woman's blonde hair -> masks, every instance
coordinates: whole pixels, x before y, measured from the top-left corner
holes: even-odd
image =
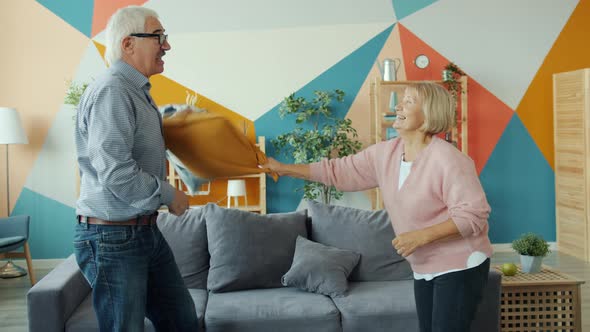
[[[436,83],[428,82],[417,82],[415,83],[408,84],[407,89],[414,89],[422,102],[422,110],[425,117],[425,120],[421,130],[427,134],[434,135],[450,130],[454,125],[455,109],[456,109],[454,97],[442,86]]]

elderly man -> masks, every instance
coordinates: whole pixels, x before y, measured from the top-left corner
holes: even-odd
[[[158,331],[196,331],[198,326],[194,303],[182,279],[170,248],[156,225],[157,208],[165,204],[171,213],[181,216],[188,207],[188,197],[165,181],[166,168],[165,149],[160,114],[150,95],[149,77],[164,71],[163,55],[171,48],[163,27],[154,11],[139,6],[131,6],[119,10],[110,18],[106,31],[106,58],[110,66],[103,75],[90,85],[81,99],[76,121],[75,136],[81,179],[80,196],[77,203],[78,222],[75,229],[74,250],[79,266],[92,288],[93,303],[101,331],[143,331],[145,316],[150,319]]]

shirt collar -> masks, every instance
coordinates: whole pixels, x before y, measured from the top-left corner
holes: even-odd
[[[132,66],[122,60],[118,60],[118,61],[114,63],[111,67],[113,71],[120,73],[124,77],[135,87],[140,89],[144,89],[147,87],[148,92],[151,87],[148,79],[136,69]]]

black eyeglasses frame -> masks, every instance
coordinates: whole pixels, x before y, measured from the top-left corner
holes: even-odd
[[[152,38],[157,37],[160,45],[163,45],[167,40],[168,35],[167,34],[149,33],[133,33],[128,36],[143,38]]]

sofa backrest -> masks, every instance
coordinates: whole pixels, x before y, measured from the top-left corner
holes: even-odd
[[[177,265],[188,288],[207,289],[211,257],[209,244],[212,240],[216,243],[215,247],[239,249],[244,254],[250,249],[260,251],[260,246],[277,246],[280,242],[281,248],[265,248],[265,255],[276,256],[279,249],[287,250],[291,256],[284,257],[283,272],[287,271],[292,261],[296,237],[300,235],[322,244],[338,248],[351,250],[361,255],[360,261],[349,276],[349,281],[380,281],[412,279],[412,272],[408,262],[396,253],[390,242],[395,236],[388,215],[384,210],[372,211],[346,207],[328,205],[308,200],[308,213],[311,218],[308,226],[309,234],[295,220],[306,217],[294,212],[290,213],[262,216],[238,210],[229,210],[212,205],[202,208],[190,208],[184,215],[177,217],[168,213],[161,213],[158,217],[158,226],[173,251]],[[219,291],[229,287],[225,284],[240,284],[237,279],[223,282],[224,278],[209,281],[209,288]],[[274,221],[289,220],[290,226],[281,227],[281,232],[274,231],[267,233]],[[235,236],[241,236],[242,233],[246,242],[242,243],[243,248],[238,248]],[[267,234],[258,240],[251,234],[255,231]],[[237,224],[233,223],[250,219],[258,226],[250,227],[248,222]],[[225,248],[215,261],[228,258],[222,255],[230,254]],[[207,233],[214,231],[217,239],[208,239]],[[280,275],[272,285],[280,287]],[[207,229],[207,224],[215,225],[215,229]],[[234,262],[231,267],[242,266]],[[234,230],[233,234],[226,234],[229,230]],[[280,235],[282,239],[271,239]],[[239,232],[237,226],[245,229]],[[240,273],[245,279],[247,274]],[[291,240],[286,243],[286,236]],[[227,275],[224,272],[216,275]],[[225,261],[220,266],[227,265]]]
[[[204,209],[209,252],[211,256],[207,288],[214,292],[223,292],[250,289],[282,287],[281,278],[289,269],[292,263],[298,236],[308,238],[306,226],[307,215],[306,211],[299,211],[264,215],[235,209],[226,209],[213,204],[208,204]]]
[[[159,228],[170,246],[181,274],[188,288],[192,288],[207,289],[207,280],[209,268],[209,262],[210,256],[208,250],[206,224],[203,213],[203,208],[190,208],[187,212],[180,216],[175,216],[169,213],[159,213],[157,223]]]
[[[396,237],[386,210],[373,211],[332,205],[328,205],[313,201],[307,201],[308,214],[311,216],[310,239],[328,246],[351,250],[361,254],[360,261],[349,277],[349,281],[381,281],[411,279],[413,276],[411,268],[408,262],[393,249],[391,241]]]

